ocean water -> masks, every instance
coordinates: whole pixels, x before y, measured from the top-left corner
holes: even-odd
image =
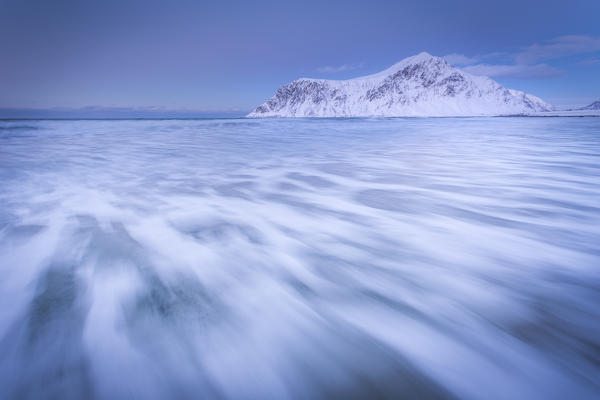
[[[600,397],[600,118],[444,118],[438,119],[192,120],[0,121],[0,385],[3,399],[259,399],[334,398],[591,399]]]

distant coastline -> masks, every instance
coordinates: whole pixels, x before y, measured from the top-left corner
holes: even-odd
[[[181,110],[131,108],[125,107],[121,108],[101,107],[85,107],[83,108],[51,108],[47,109],[25,108],[0,108],[0,119],[99,119],[195,119],[218,118],[237,118],[242,117],[248,112],[242,111],[205,111]]]

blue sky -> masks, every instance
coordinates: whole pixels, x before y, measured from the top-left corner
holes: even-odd
[[[423,0],[417,1],[258,1],[174,1],[0,0],[0,108],[79,108],[117,110],[178,110],[184,112],[246,112],[266,99],[282,84],[300,77],[343,79],[379,71],[408,56],[424,51],[441,56],[470,72],[490,75],[505,86],[530,92],[556,105],[568,106],[588,103],[600,97],[600,0],[544,1],[471,1]]]

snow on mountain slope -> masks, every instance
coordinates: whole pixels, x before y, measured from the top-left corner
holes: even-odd
[[[600,100],[599,100],[579,109],[580,110],[600,110]]]
[[[271,98],[251,112],[247,117],[341,117],[364,116],[466,116],[520,114],[552,110],[552,106],[538,98],[520,91],[505,88],[489,78],[471,75],[451,66],[442,59],[424,52],[408,58],[379,73],[348,80],[330,80],[302,78],[280,87]]]

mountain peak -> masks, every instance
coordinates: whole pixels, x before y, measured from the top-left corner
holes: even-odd
[[[416,61],[416,62],[428,60],[433,59],[439,59],[439,57],[434,56],[424,51],[414,56],[408,57],[404,60],[408,60],[409,59],[414,62]]]
[[[441,62],[446,63],[444,59],[440,57],[434,56],[426,52],[419,53],[419,54],[405,58],[394,65],[403,64],[416,64],[429,61]]]
[[[390,75],[404,68],[409,65],[412,65],[424,63],[434,63],[440,66],[444,66],[451,67],[445,60],[439,57],[434,56],[426,52],[421,52],[419,54],[405,58],[394,64],[390,67],[378,73],[368,76],[371,77],[376,77],[381,76]]]

